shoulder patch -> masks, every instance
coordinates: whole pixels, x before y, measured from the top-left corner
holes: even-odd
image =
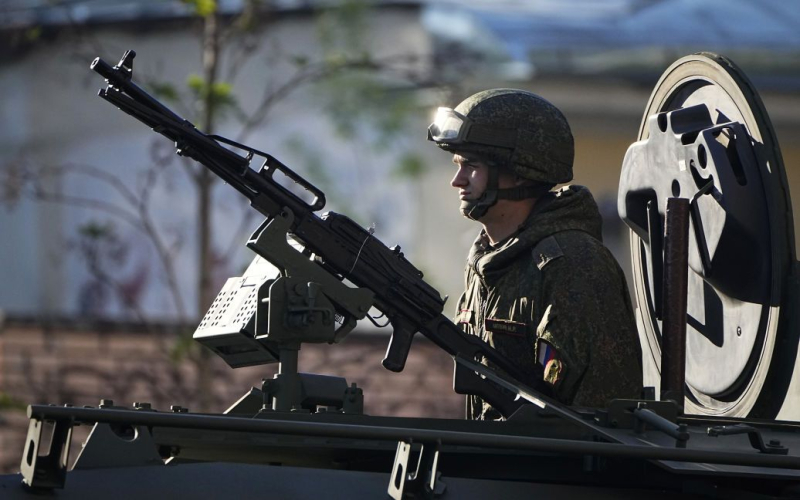
[[[539,338],[537,341],[537,360],[539,364],[545,367],[549,361],[556,358],[556,350],[550,343],[543,339]]]
[[[544,381],[552,386],[556,386],[563,378],[567,368],[565,364],[554,347],[550,343],[545,340],[540,338],[537,342],[537,360],[544,370]]]
[[[535,245],[532,250],[534,261],[539,269],[540,271],[550,262],[563,256],[563,252],[555,237],[551,235],[545,238]]]
[[[557,359],[553,359],[549,361],[544,370],[544,381],[552,386],[556,386],[560,380],[562,380],[565,369],[565,365],[561,360]]]

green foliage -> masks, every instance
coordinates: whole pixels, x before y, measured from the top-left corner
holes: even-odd
[[[401,157],[392,173],[401,178],[409,178],[414,179],[418,178],[424,174],[426,170],[426,164],[420,155],[414,152],[408,152]]]
[[[241,12],[235,21],[235,26],[236,30],[242,33],[253,33],[257,32],[262,16],[262,12],[261,7],[265,0],[244,0]]]
[[[182,0],[183,3],[189,5],[194,9],[195,14],[201,17],[207,17],[216,13],[217,9],[217,4],[216,0]]]
[[[337,134],[348,140],[357,140],[377,151],[384,150],[397,143],[399,137],[406,136],[418,106],[415,93],[412,88],[398,88],[397,84],[389,84],[378,79],[371,71],[349,71],[338,76],[330,78],[317,86],[327,115],[334,125]]]
[[[26,42],[31,43],[38,41],[41,37],[42,33],[42,26],[35,26],[26,30],[24,35]]]
[[[339,4],[323,12],[319,17],[317,23],[318,37],[321,45],[330,55],[337,52],[346,52],[350,54],[365,52],[364,48],[368,29],[368,21],[367,16],[372,2],[368,0],[342,0]]]
[[[370,51],[369,13],[372,1],[364,0],[343,0],[339,5],[324,12],[318,20],[318,32],[326,63],[333,75],[317,85],[318,94],[322,97],[321,105],[334,126],[336,133],[346,140],[359,142],[377,152],[385,151],[398,143],[398,138],[407,135],[411,120],[418,108],[414,86],[402,81],[386,79],[391,72],[392,62],[376,60]],[[405,177],[419,175],[425,170],[420,156],[409,155],[396,166],[396,172]]]
[[[149,82],[148,86],[154,96],[161,99],[176,102],[179,98],[179,94],[177,88],[170,83],[164,82]]]
[[[288,149],[301,158],[305,167],[305,173],[311,182],[322,187],[323,190],[327,190],[333,186],[333,182],[323,165],[321,157],[317,150],[313,150],[298,137],[292,137],[286,143]]]
[[[196,74],[191,74],[187,80],[187,85],[194,97],[198,100],[212,107],[215,114],[220,119],[225,111],[235,109],[237,102],[233,92],[233,85],[227,82],[218,82],[209,86],[204,78]]]
[[[22,411],[26,410],[27,406],[24,402],[4,392],[0,392],[0,410],[18,410]]]
[[[91,240],[112,239],[115,237],[115,232],[113,224],[109,223],[102,223],[94,221],[91,221],[79,226],[78,231],[79,235]]]
[[[195,353],[200,349],[204,349],[201,345],[194,341],[193,336],[191,331],[185,331],[177,335],[168,353],[169,358],[171,362],[177,365]]]
[[[203,91],[206,86],[205,81],[200,75],[195,74],[191,74],[187,79],[187,85],[194,93],[199,95]]]
[[[308,56],[304,55],[294,55],[290,57],[290,62],[298,68],[302,68],[307,67],[310,62]]]

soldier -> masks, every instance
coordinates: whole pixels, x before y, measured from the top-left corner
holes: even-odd
[[[557,400],[568,405],[604,407],[611,398],[639,398],[642,386],[641,353],[625,276],[601,239],[601,216],[588,188],[573,185],[554,190],[555,185],[571,181],[574,151],[572,134],[565,118],[556,107],[535,94],[519,90],[499,89],[482,91],[464,100],[454,109],[440,108],[427,136],[441,148],[452,153],[458,171],[450,184],[459,190],[462,215],[484,225],[469,253],[465,277],[466,289],[458,302],[456,322],[468,333],[480,336],[518,366],[528,378],[523,383],[548,389]],[[467,397],[467,417],[474,419],[499,419],[501,414],[478,397]]]

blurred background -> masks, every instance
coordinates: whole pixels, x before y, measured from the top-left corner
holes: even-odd
[[[389,246],[398,245],[448,301],[448,315],[461,291],[466,253],[480,226],[459,216],[457,193],[448,185],[454,171],[450,158],[424,139],[437,105],[453,106],[476,91],[495,86],[533,90],[559,107],[571,122],[576,144],[575,182],[591,188],[604,216],[604,241],[628,270],[628,233],[615,212],[620,168],[627,147],[636,140],[645,104],[661,73],[677,58],[698,51],[714,51],[733,59],[754,82],[772,119],[783,153],[792,192],[798,192],[800,147],[794,139],[800,127],[800,8],[781,0],[570,0],[421,1],[329,0],[0,0],[0,421],[0,467],[8,472],[17,466],[26,427],[26,403],[97,404],[100,398],[114,398],[121,406],[144,400],[163,410],[173,404],[199,411],[221,411],[275,370],[274,365],[233,370],[192,343],[191,334],[227,278],[241,275],[253,256],[243,245],[260,220],[244,199],[198,165],[175,156],[173,144],[95,96],[105,82],[88,65],[98,55],[114,65],[126,49],[135,49],[134,80],[201,130],[219,134],[274,155],[327,193],[328,210],[344,213],[365,226],[375,225],[376,236]],[[340,375],[364,388],[367,414],[461,417],[463,401],[451,391],[452,361],[423,338],[417,339],[405,372],[395,375],[379,366],[391,331],[364,322],[339,346],[307,346],[301,352],[300,371]]]

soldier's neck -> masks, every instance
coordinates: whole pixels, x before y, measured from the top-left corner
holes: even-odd
[[[487,213],[480,221],[484,227],[485,232],[488,237],[491,244],[493,245],[504,240],[516,232],[529,216],[537,200],[532,198],[521,200],[499,200],[495,205],[491,207]]]

